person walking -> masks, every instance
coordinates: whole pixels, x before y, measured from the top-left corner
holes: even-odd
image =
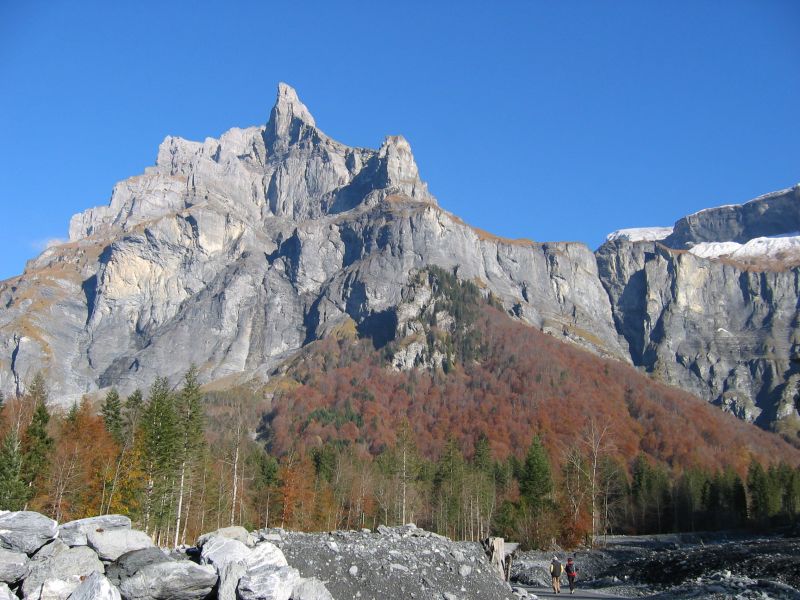
[[[577,577],[577,571],[572,556],[567,561],[565,568],[565,572],[567,576],[570,590],[570,594],[574,594],[576,575]]]
[[[557,556],[554,556],[552,561],[550,565],[550,571],[554,593],[559,594],[560,592],[560,579],[562,572],[562,565],[559,560]]]

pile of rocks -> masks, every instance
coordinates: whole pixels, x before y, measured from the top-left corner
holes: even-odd
[[[369,530],[322,533],[289,532],[278,529],[266,529],[254,532],[258,539],[273,543],[283,551],[290,564],[297,565],[301,575],[323,580],[334,597],[340,599],[415,598],[419,599],[452,600],[479,598],[483,600],[503,600],[513,598],[511,587],[496,574],[479,543],[457,542],[411,525],[397,527],[380,526],[375,533]]]
[[[59,524],[37,512],[0,512],[0,600],[196,600],[311,600],[399,598],[462,600],[469,598],[508,600],[518,595],[498,576],[478,543],[455,542],[411,525],[371,530],[318,533],[287,532],[281,529],[265,529],[250,533],[242,527],[229,527],[201,536],[194,547],[169,552],[155,546],[148,534],[131,528],[131,520],[121,515],[100,516]]]
[[[727,570],[703,576],[687,581],[651,596],[652,600],[682,600],[692,598],[701,598],[705,600],[723,600],[731,598],[742,600],[798,600],[800,596],[795,588],[779,582],[733,575],[731,571]]]
[[[289,566],[282,551],[268,541],[256,538],[240,527],[227,528],[202,536],[192,551],[168,553],[154,546],[148,534],[131,528],[131,519],[118,515],[93,517],[58,525],[55,521],[37,513],[28,511],[12,512],[0,511],[0,600],[68,600],[149,600],[218,598],[228,600],[328,600],[332,598],[322,582],[301,577],[298,570]]]

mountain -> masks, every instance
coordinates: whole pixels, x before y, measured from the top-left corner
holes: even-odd
[[[719,405],[743,419],[793,435],[800,430],[798,385],[800,381],[800,360],[798,320],[800,247],[800,185],[763,196],[743,204],[707,209],[678,220],[673,227],[615,232],[597,252],[599,275],[610,297],[615,324],[630,352],[632,362],[657,375],[659,379],[682,388]]]
[[[462,281],[436,266],[417,273],[403,295],[391,341],[361,336],[353,325],[308,345],[279,369],[264,390],[273,408],[263,417],[261,431],[272,453],[281,456],[293,450],[311,450],[325,443],[338,448],[364,447],[374,455],[396,443],[398,424],[407,416],[418,451],[425,457],[440,457],[450,439],[457,439],[466,453],[473,452],[482,436],[487,436],[494,457],[504,460],[529,445],[531,436],[537,433],[556,461],[562,463],[565,452],[588,432],[605,430],[606,444],[628,465],[640,452],[679,471],[696,466],[714,471],[727,466],[744,474],[752,457],[766,464],[781,460],[794,465],[800,460],[799,448],[719,410],[691,394],[656,381],[623,362],[600,357],[573,344],[565,343],[509,316],[493,296],[485,298],[477,284]]]
[[[156,166],[115,186],[109,206],[90,209],[72,218],[69,242],[49,249],[27,265],[24,273],[0,286],[0,390],[14,394],[40,369],[45,368],[54,384],[54,396],[67,403],[87,392],[114,384],[125,390],[148,385],[158,374],[174,377],[195,362],[206,381],[232,376],[264,376],[299,348],[351,318],[363,328],[380,327],[398,303],[411,272],[430,263],[457,270],[459,277],[482,281],[521,319],[615,357],[626,357],[611,318],[611,305],[598,277],[594,255],[583,244],[503,240],[471,227],[439,207],[421,180],[408,143],[400,136],[389,136],[378,150],[350,148],[325,136],[291,87],[282,84],[266,126],[232,130],[201,143],[169,137],[160,145]]]
[[[503,239],[472,227],[440,207],[421,178],[408,142],[400,136],[388,136],[378,150],[348,147],[326,136],[292,88],[282,83],[267,123],[195,142],[168,136],[160,146],[155,166],[115,185],[109,204],[72,217],[69,242],[50,248],[26,265],[24,274],[0,283],[0,391],[18,394],[37,370],[46,370],[54,398],[67,405],[82,395],[115,385],[124,392],[149,385],[160,374],[175,380],[194,362],[204,380],[233,384],[250,379],[263,380],[307,345],[354,323],[358,333],[386,343],[396,336],[404,298],[416,273],[433,264],[475,283],[513,318],[598,355],[638,366],[761,425],[793,433],[800,429],[795,394],[794,339],[797,293],[795,264],[785,258],[786,240],[757,243],[746,259],[718,253],[691,254],[703,244],[735,243],[744,248],[756,238],[800,230],[792,208],[798,205],[798,187],[745,204],[706,211],[680,220],[668,233],[618,234],[594,253],[583,244]],[[422,360],[409,349],[398,369]]]

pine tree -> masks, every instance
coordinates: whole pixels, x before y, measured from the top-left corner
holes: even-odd
[[[536,512],[542,510],[550,499],[553,489],[553,482],[551,468],[548,456],[538,436],[534,436],[526,454],[519,480],[520,498]]]
[[[28,487],[28,500],[34,497],[39,490],[39,483],[45,478],[54,441],[48,434],[47,429],[50,417],[46,404],[47,398],[47,392],[42,374],[37,374],[30,387],[29,396],[34,403],[34,409],[31,421],[25,431],[22,442],[22,476]]]
[[[197,454],[204,441],[204,416],[202,404],[202,395],[197,378],[197,369],[193,364],[184,377],[184,386],[176,398],[177,430],[179,437],[176,450],[176,462],[179,466],[178,498],[176,512],[176,524],[174,544],[177,548],[181,531],[181,523],[187,479],[191,479],[197,459]]]
[[[494,469],[494,465],[491,452],[491,448],[488,437],[484,434],[481,434],[475,444],[473,463],[478,470],[487,473],[492,473]]]
[[[165,531],[161,528],[169,525],[172,508],[172,489],[176,474],[178,446],[177,421],[172,395],[166,378],[157,378],[151,388],[148,402],[142,414],[139,441],[141,445],[142,465],[146,480],[144,504],[144,518],[145,530],[156,532],[160,535]]]
[[[123,430],[122,405],[120,397],[116,389],[112,388],[106,395],[101,409],[101,413],[107,430],[118,444],[122,444],[123,440]]]
[[[16,429],[11,429],[6,435],[0,444],[0,510],[22,510],[27,500],[29,488],[23,477],[22,470],[22,460],[21,443]]]
[[[760,463],[753,459],[749,465],[747,479],[747,489],[749,497],[749,515],[752,521],[758,525],[764,525],[770,517],[770,484],[766,473]]]

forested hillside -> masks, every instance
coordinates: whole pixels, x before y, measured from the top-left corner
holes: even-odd
[[[621,363],[605,360],[508,318],[481,288],[435,268],[420,272],[407,294],[401,319],[378,320],[371,329],[343,327],[310,346],[273,376],[266,388],[201,391],[193,368],[175,390],[160,378],[149,390],[121,398],[113,389],[96,408],[87,400],[63,413],[48,410],[46,378],[38,376],[25,395],[5,402],[0,420],[0,507],[14,509],[26,506],[49,513],[60,521],[106,512],[126,513],[163,544],[190,542],[198,532],[233,523],[305,529],[362,528],[410,521],[455,538],[477,539],[493,532],[534,545],[548,545],[554,537],[570,545],[610,531],[646,532],[748,526],[761,528],[797,520],[800,513],[800,451],[777,436],[742,422],[685,393],[657,383]],[[398,369],[399,357],[415,356],[416,367]]]

